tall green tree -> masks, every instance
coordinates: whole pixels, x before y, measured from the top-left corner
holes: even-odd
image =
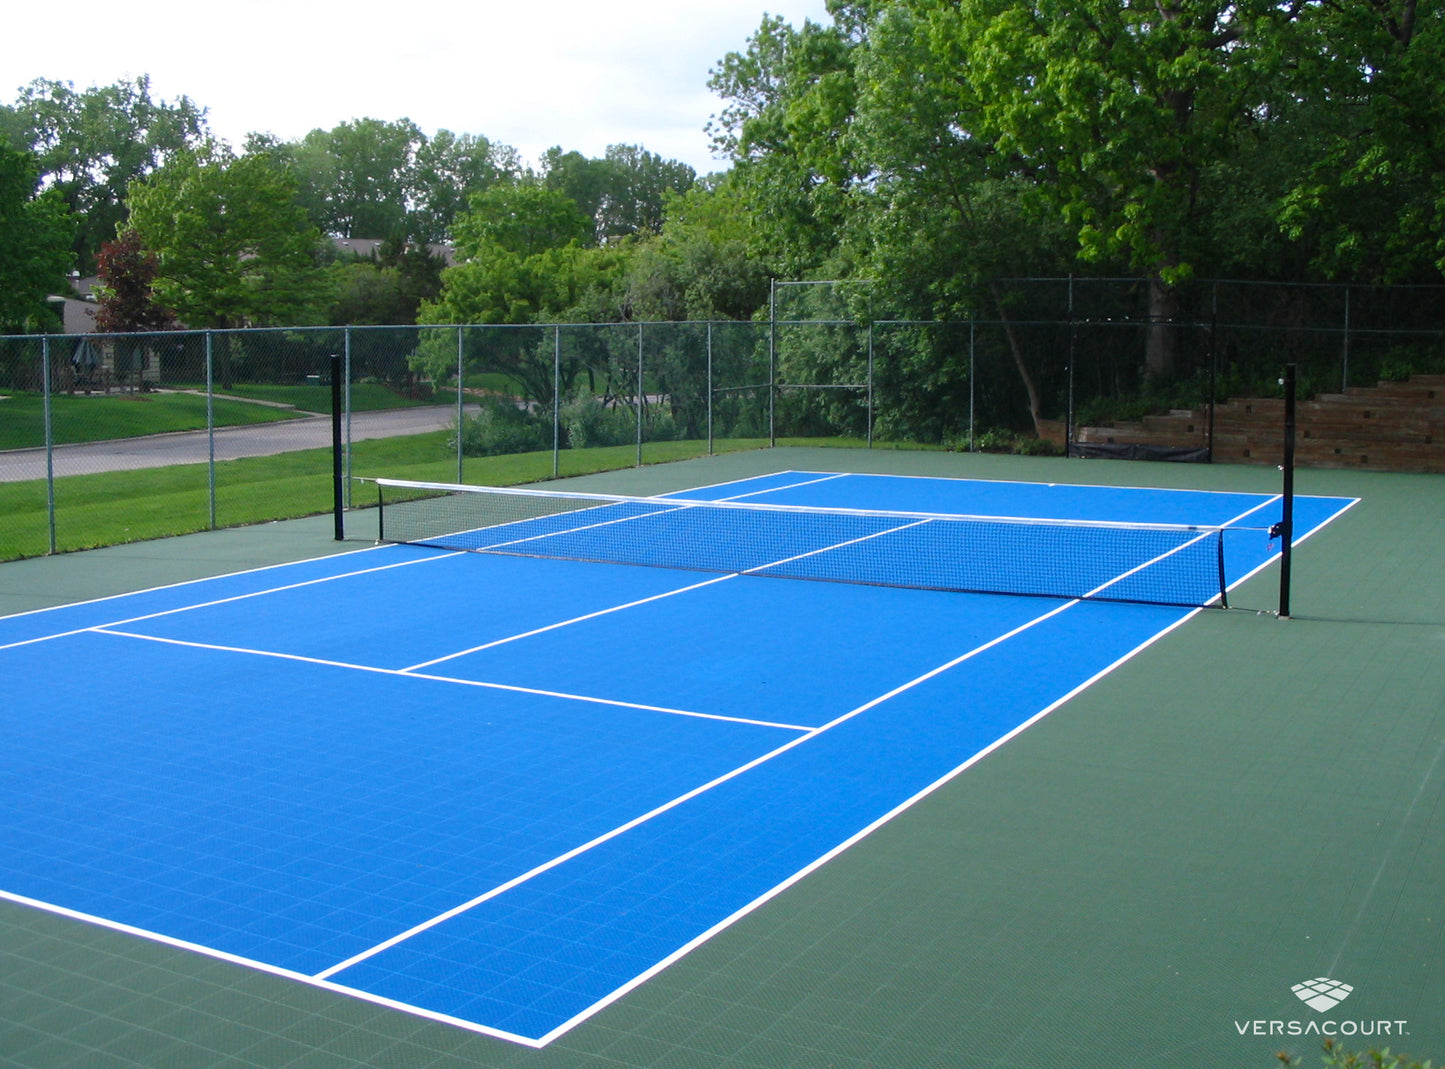
[[[0,145],[0,332],[22,332],[38,329],[53,329],[57,324],[55,314],[47,304],[47,296],[66,294],[69,288],[68,272],[74,260],[71,245],[77,222],[57,190],[39,191],[39,164],[33,155]]]
[[[475,135],[457,135],[443,128],[430,138],[408,118],[389,122],[365,117],[342,123],[330,129],[314,129],[299,141],[283,142],[269,135],[251,134],[247,142],[247,152],[263,151],[284,162],[295,174],[299,199],[317,228],[331,236],[429,243],[446,241],[454,219],[466,210],[469,196],[523,173],[517,151]]]
[[[621,144],[609,146],[601,159],[590,159],[577,152],[563,152],[558,146],[548,150],[541,159],[543,185],[572,199],[584,213],[594,220],[596,242],[603,243],[638,234],[659,232],[663,224],[667,197],[690,190],[697,177],[691,166],[676,160],[668,160],[639,146]]]
[[[598,219],[598,237],[603,242],[627,235],[659,232],[663,226],[667,199],[670,195],[686,193],[697,179],[691,166],[679,161],[666,159],[639,146],[620,144],[607,147],[602,163],[609,179]]]
[[[1168,324],[1177,312],[1177,284],[1193,273],[1202,225],[1200,190],[1205,170],[1232,155],[1274,93],[1290,86],[1290,66],[1307,0],[1084,0],[1080,2],[1008,0],[901,0],[929,46],[919,57],[923,81],[954,113],[958,128],[982,140],[1031,178],[1037,210],[1057,212],[1071,227],[1085,261],[1121,261],[1151,281],[1148,371],[1155,377],[1168,377],[1173,367],[1173,334]]]
[[[446,266],[445,261],[421,245],[384,242],[373,257],[341,256],[326,269],[334,290],[327,318],[332,325],[414,325],[422,302],[436,300],[442,289],[441,276]]]
[[[348,238],[375,238],[399,240],[407,238],[409,210],[414,191],[414,156],[425,135],[408,118],[393,122],[364,118],[341,123],[330,130],[314,129],[299,142],[282,148],[289,164],[296,170],[299,198],[318,227],[326,234]]]
[[[408,237],[420,243],[448,241],[454,221],[468,209],[470,197],[494,186],[518,179],[524,170],[516,149],[478,135],[458,134],[442,129],[418,146],[414,157],[413,204]]]
[[[752,248],[783,277],[803,277],[837,257],[859,190],[867,185],[868,167],[857,155],[853,126],[857,96],[856,60],[865,43],[875,2],[844,3],[830,2],[831,26],[808,21],[798,30],[778,16],[766,16],[744,51],[727,54],[713,71],[709,86],[726,104],[709,125],[715,151],[733,162],[732,180],[746,201],[752,219]]]
[[[1308,148],[1298,161],[1279,216],[1290,237],[1313,246],[1316,267],[1329,276],[1372,282],[1438,282],[1445,269],[1445,78],[1445,7],[1431,0],[1375,0],[1357,4],[1327,4],[1309,8],[1295,65],[1315,92],[1297,91],[1279,110],[1295,142]]]
[[[488,188],[472,196],[469,210],[453,224],[453,237],[458,258],[465,261],[491,257],[498,250],[524,257],[573,244],[587,246],[596,244],[593,220],[566,194],[546,187],[533,180],[525,179]]]
[[[264,325],[294,325],[317,317],[323,275],[316,256],[320,235],[297,202],[292,174],[266,152],[237,156],[225,145],[210,144],[200,150],[180,153],[151,177],[132,185],[130,193],[131,225],[160,263],[153,289],[158,300],[190,327],[228,328]]]
[[[73,238],[79,269],[89,271],[101,245],[114,237],[124,218],[128,184],[153,172],[173,154],[200,144],[206,135],[206,111],[184,95],[172,101],[153,100],[147,75],[77,91],[72,83],[39,79],[22,89],[14,105],[0,108],[0,139],[7,139],[13,148],[34,152],[45,187],[56,190],[81,222]]]

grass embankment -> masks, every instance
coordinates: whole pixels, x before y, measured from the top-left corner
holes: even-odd
[[[55,483],[57,549],[68,551],[189,533],[210,528],[207,465],[194,464],[58,478]],[[326,513],[332,507],[331,456],[327,448],[216,463],[216,526],[225,527]],[[447,430],[426,434],[353,443],[351,474],[452,482],[457,478],[455,454],[450,455]],[[43,480],[0,484],[0,561],[42,555],[49,551],[46,492]],[[509,486],[552,478],[552,452],[542,451],[508,456],[464,459],[463,481],[476,484]],[[559,454],[559,476],[571,476],[630,467],[636,463],[635,445],[564,451]],[[706,441],[650,443],[644,446],[644,461],[658,463],[707,455]],[[761,447],[764,440],[715,441],[714,452],[728,452]],[[356,488],[354,503],[362,507],[370,502],[365,488]]]

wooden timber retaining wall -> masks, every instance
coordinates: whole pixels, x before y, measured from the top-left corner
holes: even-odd
[[[1297,403],[1296,461],[1302,466],[1417,472],[1445,472],[1445,375],[1416,375],[1404,382],[1382,382],[1374,387],[1351,387],[1340,393],[1323,394]],[[1233,398],[1214,407],[1213,456],[1215,462],[1277,464],[1281,460],[1284,401],[1270,398]],[[1075,435],[1078,443],[1165,449],[1201,448],[1209,444],[1208,410],[1182,410],[1107,427],[1080,427]]]

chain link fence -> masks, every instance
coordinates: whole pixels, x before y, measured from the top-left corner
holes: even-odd
[[[779,284],[765,318],[752,321],[437,327],[351,327],[0,338],[0,560],[328,511],[332,503],[331,366],[341,367],[341,434],[345,505],[365,506],[350,477],[393,476],[451,482],[519,482],[778,442],[822,437],[971,449],[1080,451],[1080,427],[1183,410],[1195,414],[1193,452],[1209,456],[1214,405],[1233,396],[1279,397],[1279,369],[1295,362],[1306,395],[1445,370],[1445,287],[1272,286],[1243,282],[1201,282],[1175,290],[1167,310],[1140,280],[1054,279],[1002,280],[988,314],[956,322],[889,319],[867,284]]]

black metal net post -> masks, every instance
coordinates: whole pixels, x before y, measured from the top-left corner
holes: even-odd
[[[1284,401],[1282,517],[1279,527],[1279,536],[1282,542],[1281,551],[1279,614],[1280,619],[1289,619],[1293,531],[1294,473],[1294,454],[1296,423],[1296,366],[1292,363],[1285,366],[1283,379]]]

